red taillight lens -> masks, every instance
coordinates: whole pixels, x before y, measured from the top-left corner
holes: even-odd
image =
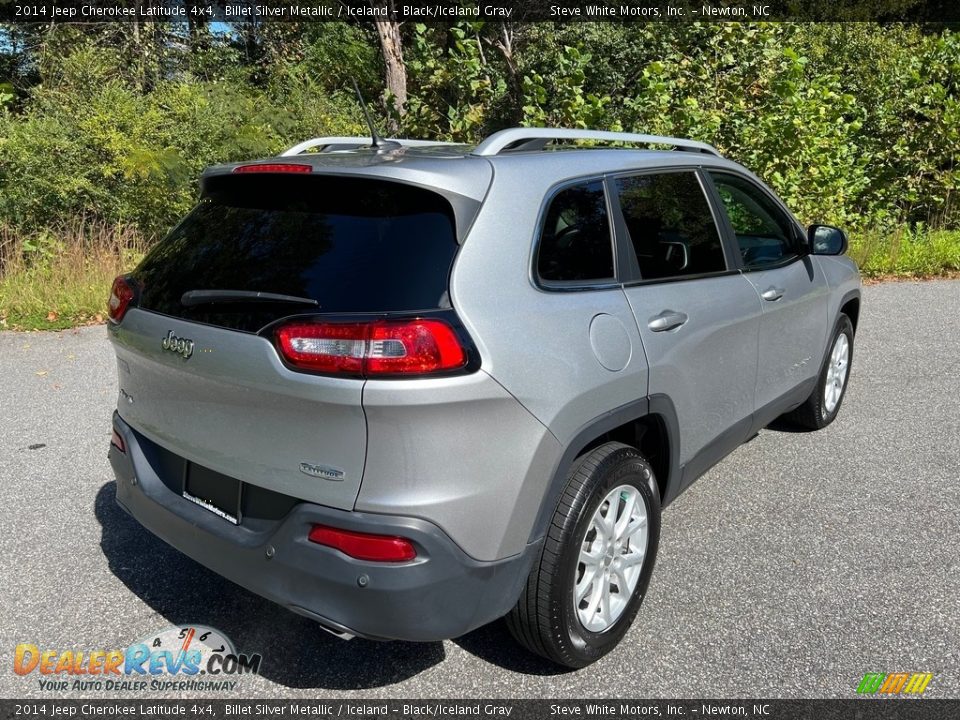
[[[269,163],[265,164],[259,164],[243,165],[235,167],[232,172],[241,174],[260,173],[308,173],[312,172],[312,166],[305,164],[283,163]]]
[[[454,330],[446,322],[430,319],[396,320],[365,323],[296,323],[283,326],[277,330],[276,336],[280,352],[287,361],[296,367],[326,373],[362,376],[426,374],[457,369],[466,365],[467,355]]]
[[[402,562],[416,559],[416,550],[410,541],[402,537],[370,534],[343,530],[321,525],[313,525],[307,538],[312,542],[336,549],[353,558],[367,561],[390,562]]]
[[[122,453],[126,454],[125,445],[122,437],[114,428],[112,432],[111,444],[115,447]]]
[[[452,328],[444,322],[436,320],[414,320],[410,321],[374,323],[371,329],[366,369],[368,375],[387,374],[421,374],[459,368],[466,364],[466,354]]]
[[[120,322],[125,314],[130,303],[134,297],[134,291],[128,280],[124,276],[120,276],[115,279],[111,289],[111,293],[108,302],[108,315],[110,320],[116,323]]]

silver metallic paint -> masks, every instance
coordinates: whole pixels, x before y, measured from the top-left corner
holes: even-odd
[[[366,428],[361,401],[363,381],[316,376],[292,371],[283,365],[271,342],[259,336],[184,321],[133,308],[120,324],[108,327],[117,354],[120,389],[136,401],[118,401],[118,411],[124,420],[160,446],[217,472],[279,492],[336,508],[352,510],[363,472],[366,449]],[[196,349],[190,360],[162,350],[159,342],[169,332],[194,339]],[[309,477],[300,472],[300,462],[333,466],[344,471],[344,478],[337,482]]]
[[[716,168],[756,177],[730,161],[704,154],[614,149],[516,153],[489,157],[458,156],[449,150],[406,148],[396,152],[301,155],[296,161],[312,163],[315,172],[380,177],[441,189],[483,202],[459,252],[450,281],[452,303],[479,350],[483,370],[471,375],[435,379],[362,381],[321,377],[288,370],[265,338],[172,319],[134,309],[109,332],[116,346],[122,391],[137,400],[117,403],[122,417],[155,442],[219,472],[330,507],[421,517],[439,525],[472,557],[485,561],[517,554],[525,547],[557,462],[573,438],[599,416],[652,393],[666,393],[677,407],[682,462],[739,419],[750,415],[759,398],[775,392],[780,379],[772,370],[757,381],[757,355],[792,337],[791,322],[801,322],[803,340],[780,354],[793,363],[783,382],[805,374],[805,365],[793,368],[808,342],[828,334],[843,298],[860,288],[855,266],[847,258],[815,257],[803,261],[815,273],[815,301],[796,301],[795,313],[769,314],[767,337],[761,341],[762,303],[750,280],[739,274],[693,280],[569,292],[537,289],[530,275],[539,215],[550,189],[575,178],[663,168]],[[159,341],[170,331],[197,342],[191,362],[160,350]],[[668,308],[688,314],[687,323],[675,329],[652,334],[646,324],[649,317]],[[298,470],[301,462],[328,464],[345,471],[340,483],[306,476]],[[231,171],[230,165],[211,169],[207,175]]]
[[[478,560],[494,560],[519,553],[524,549],[551,471],[562,450],[555,437],[483,370],[473,374],[448,378],[396,381],[368,380],[363,390],[363,405],[366,413],[370,453],[355,509],[367,512],[428,518],[446,532],[468,554]]]

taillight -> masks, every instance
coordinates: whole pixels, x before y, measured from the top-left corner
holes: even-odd
[[[243,165],[235,167],[232,172],[241,174],[260,173],[308,173],[312,172],[312,166],[307,164],[283,163],[268,163],[264,164],[259,164]]]
[[[390,562],[402,562],[416,559],[416,550],[410,541],[402,537],[372,534],[343,530],[321,525],[313,525],[307,538],[312,542],[336,549],[353,558],[367,561]]]
[[[111,441],[111,445],[117,448],[121,453],[126,454],[125,444],[122,436],[118,433],[116,429],[113,429]]]
[[[393,320],[362,323],[295,323],[282,326],[275,332],[281,355],[294,367],[325,373],[370,377],[386,375],[420,375],[459,369],[467,364],[467,355],[454,330],[444,321],[431,319]]]
[[[456,369],[466,365],[467,356],[452,328],[444,322],[436,320],[413,320],[407,321],[374,323],[371,328],[366,367],[367,375],[398,373],[403,374],[421,374]]]
[[[128,280],[123,276],[119,276],[114,280],[108,302],[108,317],[112,322],[119,323],[123,318],[135,294],[133,288]]]

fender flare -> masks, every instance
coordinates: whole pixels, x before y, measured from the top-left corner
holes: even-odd
[[[862,295],[861,290],[859,287],[845,293],[841,298],[837,306],[837,315],[839,315],[845,305],[851,300],[856,299],[858,303],[862,303]],[[835,327],[837,318],[836,316],[833,321]]]
[[[620,406],[585,423],[566,444],[564,450],[554,468],[541,501],[529,538],[528,543],[537,542],[546,535],[549,524],[553,517],[567,481],[568,473],[574,461],[588,445],[607,433],[627,423],[653,415],[658,416],[664,423],[669,449],[668,465],[669,469],[668,478],[658,479],[658,484],[664,488],[661,498],[661,508],[665,506],[679,494],[681,471],[679,464],[680,436],[676,411],[672,400],[663,393],[643,397]]]

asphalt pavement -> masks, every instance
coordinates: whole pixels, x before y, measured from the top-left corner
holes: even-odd
[[[590,668],[563,672],[515,646],[501,621],[444,644],[341,642],[308,621],[234,586],[156,540],[116,506],[113,477],[106,456],[117,389],[113,355],[102,326],[57,333],[0,333],[0,697],[131,697],[125,693],[40,690],[37,672],[23,678],[12,672],[14,647],[20,642],[57,650],[121,648],[170,624],[204,624],[223,630],[241,651],[263,653],[262,675],[241,677],[236,694],[246,697],[356,697],[360,698],[851,697],[864,672],[932,672],[927,697],[960,696],[960,281],[884,284],[866,287],[849,389],[838,421],[819,434],[767,429],[704,476],[665,512],[657,567],[638,620],[619,648]]]

